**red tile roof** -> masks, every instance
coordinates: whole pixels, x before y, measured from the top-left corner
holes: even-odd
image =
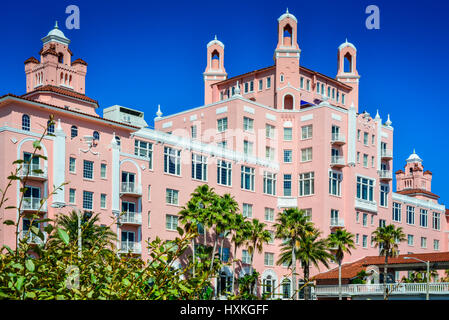
[[[429,191],[422,189],[404,189],[406,190],[396,191],[396,193],[397,193],[405,195],[411,195],[422,194],[427,195],[433,198],[439,198],[439,196]]]
[[[34,63],[39,64],[39,62],[36,58],[32,57],[28,58],[28,59],[24,61],[24,64],[29,63],[27,62],[31,62]]]
[[[67,89],[64,88],[51,85],[45,85],[43,86],[38,88],[21,96],[21,97],[25,97],[31,94],[38,92],[49,92],[47,91],[54,92],[59,94],[66,95],[72,97],[92,103],[96,104],[98,107],[98,101],[95,100],[88,97],[87,96],[77,92]]]
[[[355,278],[360,271],[367,267],[371,265],[384,265],[385,261],[385,256],[368,256],[353,262],[342,265],[342,279],[351,279]],[[435,252],[433,253],[409,254],[405,254],[392,258],[390,257],[388,260],[388,265],[403,264],[412,264],[418,262],[413,259],[404,259],[404,257],[415,257],[425,261],[436,262],[449,262],[449,252]],[[319,274],[314,277],[315,280],[338,279],[338,268],[336,268]]]
[[[87,66],[87,62],[86,62],[83,60],[79,58],[75,60],[71,63],[72,65],[80,63],[78,64],[82,64]]]

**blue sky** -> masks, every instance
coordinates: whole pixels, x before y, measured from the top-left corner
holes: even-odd
[[[224,1],[58,1],[33,1],[9,1],[2,3],[2,18],[0,22],[2,45],[0,52],[0,95],[7,93],[23,94],[25,90],[24,60],[32,56],[37,57],[42,44],[40,39],[47,34],[57,19],[63,32],[72,41],[70,46],[75,59],[80,57],[88,63],[86,94],[99,101],[101,109],[118,104],[145,111],[147,122],[151,125],[158,103],[166,115],[203,104],[203,74],[206,64],[206,44],[216,35],[225,45],[225,66],[229,77],[271,65],[277,38],[277,18],[288,8],[299,20],[299,44],[302,51],[300,64],[334,78],[337,67],[337,47],[348,38],[358,49],[358,71],[361,76],[359,111],[367,110],[374,116],[377,108],[385,121],[389,112],[394,128],[394,171],[403,168],[406,159],[415,147],[426,168],[434,172],[432,191],[441,196],[440,202],[449,204],[449,190],[445,183],[449,176],[445,163],[449,157],[449,136],[447,131],[449,115],[448,88],[449,61],[448,57],[449,35],[448,2],[442,1],[333,1]],[[65,29],[66,6],[76,4],[80,9],[80,30]],[[365,8],[372,3],[380,8],[380,30],[367,30]],[[170,88],[169,83],[176,83],[176,89]]]

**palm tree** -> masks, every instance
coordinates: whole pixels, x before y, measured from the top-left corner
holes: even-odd
[[[271,234],[266,228],[267,225],[265,223],[261,223],[258,219],[252,219],[251,222],[248,236],[248,240],[246,241],[248,250],[251,260],[251,270],[250,274],[252,275],[254,271],[253,263],[254,261],[254,256],[255,252],[261,253],[263,249],[263,245],[267,243],[271,240]]]
[[[95,214],[96,215],[84,214],[81,218],[81,230],[82,248],[89,249],[96,245],[103,247],[113,244],[116,239],[116,234],[108,227],[99,225],[99,213]],[[71,241],[77,241],[78,237],[78,230],[79,220],[78,213],[74,210],[72,210],[69,215],[65,215],[59,214],[56,219],[56,225],[64,229],[65,229]],[[58,237],[54,237],[54,241],[60,241]]]
[[[233,242],[234,246],[234,252],[233,256],[232,267],[233,271],[232,272],[233,276],[232,283],[232,290],[235,291],[235,264],[237,252],[238,248],[245,244],[250,235],[251,222],[247,220],[242,214],[236,214],[233,218],[231,229],[232,235],[231,241]]]
[[[399,251],[398,247],[399,243],[406,240],[405,235],[402,230],[402,227],[396,227],[392,224],[383,227],[379,227],[371,234],[374,236],[375,246],[381,248],[380,252],[380,256],[385,256],[384,279],[383,278],[384,286],[384,301],[387,297],[386,287],[388,258],[397,256]]]
[[[294,289],[292,299],[296,300],[296,261],[295,251],[300,247],[301,238],[305,235],[314,231],[313,223],[310,221],[310,217],[306,215],[304,211],[296,208],[288,208],[278,215],[277,222],[274,226],[275,230],[275,237],[279,239],[283,239],[290,244],[292,249],[291,254],[291,266],[289,263],[289,267],[292,266],[292,280]]]
[[[344,229],[337,229],[335,233],[330,234],[329,239],[328,237],[330,250],[334,252],[336,260],[338,263],[338,276],[339,296],[339,300],[342,300],[341,275],[341,266],[345,253],[351,254],[350,249],[355,249],[353,238],[355,238],[353,234],[348,232]]]
[[[306,284],[310,282],[310,266],[313,265],[319,268],[319,264],[321,263],[328,268],[328,261],[333,257],[328,251],[328,239],[319,239],[321,232],[316,229],[314,231],[305,233],[299,240],[299,247],[293,251],[291,243],[287,242],[284,243],[281,248],[281,254],[277,264],[281,264],[286,263],[290,265],[292,262],[292,253],[294,252],[295,256],[301,263],[304,275],[304,280]],[[305,301],[309,299],[309,289],[306,285]]]

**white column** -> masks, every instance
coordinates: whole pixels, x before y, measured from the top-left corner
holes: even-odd
[[[61,126],[60,119],[58,119],[58,123],[54,133],[55,136],[53,144],[53,184],[55,187],[59,187],[65,182],[66,148],[65,144],[66,136]],[[65,186],[62,186],[60,191],[59,189],[56,194],[53,195],[53,204],[58,205],[65,205]]]
[[[382,125],[382,121],[380,117],[376,116],[375,121],[376,121],[377,129],[377,169],[378,171],[381,170],[381,143]]]
[[[119,214],[121,210],[120,209],[120,147],[117,143],[115,137],[115,133],[110,145],[112,154],[112,166],[111,171],[112,177],[112,181],[111,206],[113,214]]]
[[[356,110],[354,104],[352,103],[349,109],[348,116],[348,158],[347,160],[349,165],[355,166],[356,162]]]

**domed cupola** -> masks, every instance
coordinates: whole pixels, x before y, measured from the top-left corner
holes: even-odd
[[[54,28],[43,38],[42,39],[43,44],[45,45],[45,44],[50,42],[53,41],[61,43],[67,46],[69,45],[70,41],[59,28],[58,26],[58,22],[56,21]]]
[[[414,149],[412,154],[410,155],[406,161],[408,163],[422,163],[423,160],[416,154],[415,149]]]

